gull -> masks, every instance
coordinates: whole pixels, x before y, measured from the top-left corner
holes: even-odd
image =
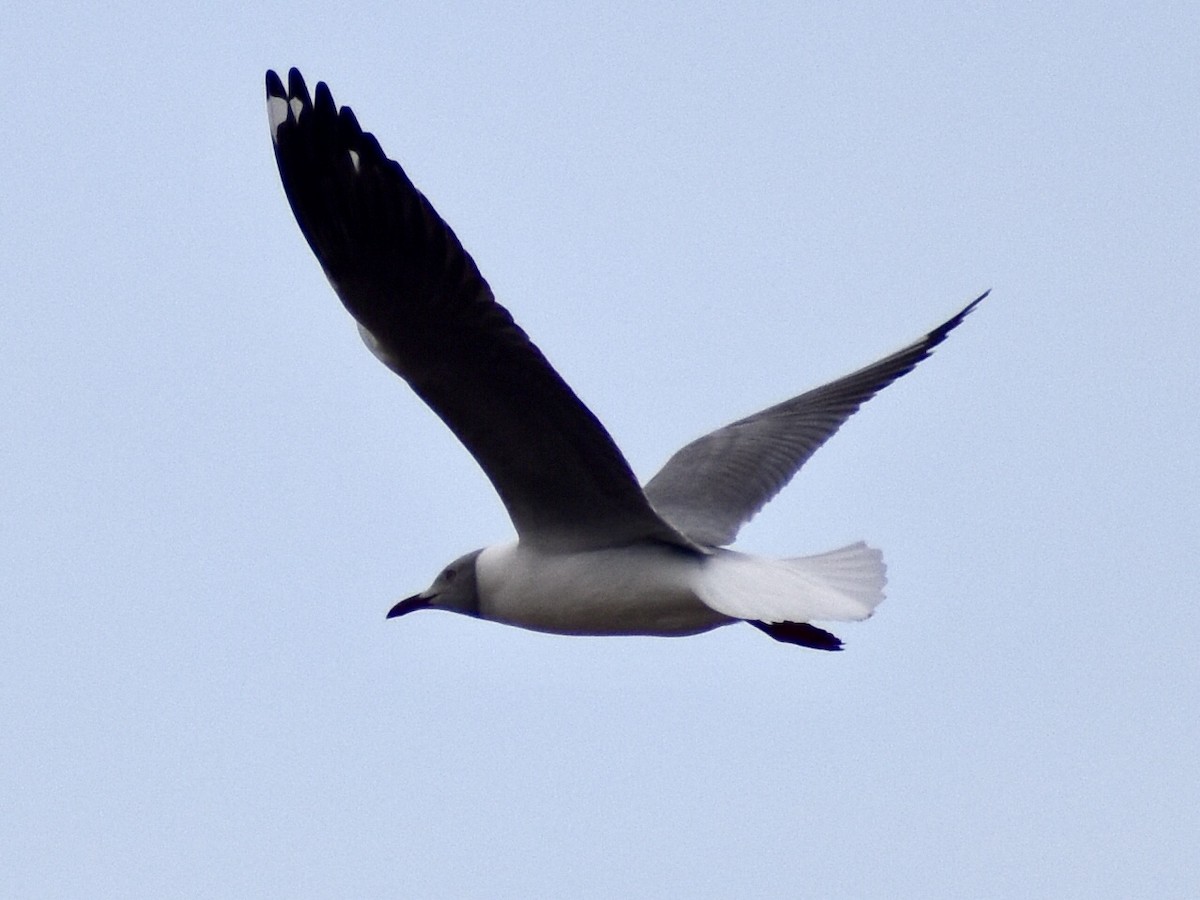
[[[273,70],[265,75],[269,125],[282,184],[301,231],[371,352],[414,390],[468,449],[491,482],[515,526],[517,540],[469,552],[445,566],[427,589],[392,606],[388,619],[430,607],[542,632],[573,635],[692,635],[744,620],[779,641],[824,650],[841,650],[841,639],[812,623],[865,620],[884,598],[885,570],[881,552],[861,542],[814,556],[777,559],[728,550],[738,532],[867,399],[917,366],[985,298],[986,292],[922,338],[862,369],[699,437],[676,452],[652,479],[641,487],[613,439],[500,304],[456,235],[346,105],[339,109],[323,81],[311,97],[301,74],[292,68],[286,88]]]

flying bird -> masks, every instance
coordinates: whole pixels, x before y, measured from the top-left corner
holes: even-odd
[[[867,619],[884,597],[885,569],[881,552],[861,542],[815,556],[775,559],[728,550],[738,532],[867,399],[912,369],[954,330],[987,293],[920,339],[863,369],[722,427],[684,446],[642,487],[612,438],[500,304],[455,234],[347,106],[338,108],[324,82],[311,98],[300,72],[291,69],[286,88],[273,70],[265,75],[269,125],[283,187],[302,233],[373,355],[410,385],[469,450],[490,480],[514,524],[517,540],[472,551],[445,566],[427,589],[392,606],[388,618],[430,607],[543,632],[576,635],[690,635],[744,620],[777,640],[823,650],[840,650],[843,642],[813,623]]]

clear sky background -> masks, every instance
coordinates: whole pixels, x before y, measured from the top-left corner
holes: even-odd
[[[1200,7],[1180,4],[603,4],[172,4],[52,2],[13,6],[0,30],[3,123],[0,364],[0,895],[11,897],[1195,897],[1200,889],[1200,607],[1195,574],[1199,527]],[[554,638],[435,612],[385,622],[391,603],[424,587],[446,560],[512,533],[489,483],[441,423],[365,350],[297,230],[274,169],[263,98],[263,70],[294,65],[331,85],[451,222],[502,300],[609,428],[643,478],[689,438],[871,361],[934,326],[988,287],[994,293],[928,362],[868,404],[741,536],[741,549],[795,556],[865,539],[886,551],[890,596],[871,622],[840,627],[845,653],[806,652],[739,625],[685,640]]]

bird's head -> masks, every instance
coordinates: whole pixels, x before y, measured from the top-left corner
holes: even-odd
[[[395,618],[420,609],[442,609],[478,617],[480,609],[476,575],[476,560],[481,550],[475,550],[460,557],[444,567],[429,587],[425,590],[396,604],[387,614],[387,618]]]

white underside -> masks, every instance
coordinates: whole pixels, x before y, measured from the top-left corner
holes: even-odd
[[[534,630],[570,634],[630,634],[675,635],[694,634],[740,619],[774,622],[843,621],[865,619],[882,600],[886,572],[880,552],[860,543],[817,556],[777,560],[723,550],[704,558],[661,545],[641,545],[568,554],[544,552],[512,544],[487,547],[476,560],[476,574],[481,617]]]
[[[487,547],[475,561],[481,617],[540,631],[571,634],[630,634],[675,635],[694,634],[726,623],[730,620],[698,600],[693,585],[703,560],[683,551],[656,544],[573,553],[550,553],[512,544]]]

